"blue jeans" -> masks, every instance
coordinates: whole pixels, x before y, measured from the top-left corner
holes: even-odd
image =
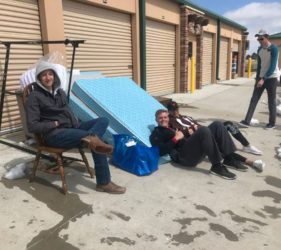
[[[81,139],[89,135],[96,135],[101,139],[106,131],[107,126],[108,128],[109,120],[103,117],[83,122],[80,124],[79,128],[73,128],[67,129],[54,135],[47,138],[47,145],[52,147],[65,148],[80,148],[82,147],[81,143]],[[103,154],[98,154],[92,151],[92,155],[95,165],[95,170],[96,174],[97,184],[108,184],[111,180],[110,176],[110,172],[107,160],[107,156]]]

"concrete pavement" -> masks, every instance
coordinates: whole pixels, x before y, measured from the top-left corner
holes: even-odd
[[[7,180],[2,177],[0,183],[0,197],[1,201],[0,214],[1,221],[0,230],[1,249],[92,249],[141,249],[197,249],[203,250],[242,249],[252,250],[260,249],[273,250],[281,248],[280,232],[281,228],[281,173],[280,162],[275,156],[275,149],[279,146],[281,133],[280,118],[277,119],[277,129],[267,132],[261,127],[269,121],[265,95],[264,94],[253,117],[260,121],[262,125],[240,130],[250,142],[264,152],[262,156],[255,156],[241,152],[244,156],[254,159],[262,159],[267,163],[263,174],[251,169],[246,173],[236,172],[238,178],[232,182],[209,174],[210,163],[206,160],[194,168],[184,168],[172,163],[161,165],[158,171],[147,177],[138,177],[111,166],[112,180],[128,188],[125,195],[110,195],[94,191],[96,181],[89,177],[82,164],[74,162],[66,171],[66,179],[69,190],[68,195],[63,195],[60,190],[61,183],[59,177],[38,173],[33,184],[27,181],[34,157],[16,149],[0,144],[0,175],[3,176],[8,169],[21,162],[26,162],[27,174],[25,178],[16,180]],[[253,87],[253,80],[239,78],[218,84],[205,86],[202,90],[196,90],[194,94],[174,94],[169,96],[181,104],[181,113],[190,115],[206,126],[215,119],[238,121],[244,118]],[[0,139],[13,143],[17,143],[24,139],[21,132],[10,135],[1,136]],[[88,158],[92,166],[91,158],[88,153]],[[49,164],[44,160],[41,164]],[[236,142],[237,148],[242,147]]]

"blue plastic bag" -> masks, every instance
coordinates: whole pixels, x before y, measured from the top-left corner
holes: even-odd
[[[111,157],[111,162],[121,168],[127,171],[140,176],[148,175],[157,170],[158,170],[159,151],[157,147],[149,147],[142,145],[140,141],[135,137],[129,135],[121,134],[113,135],[114,139],[115,146],[112,158]]]

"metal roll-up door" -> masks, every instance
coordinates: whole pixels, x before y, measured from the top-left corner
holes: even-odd
[[[74,68],[83,71],[99,71],[107,77],[122,76],[126,76],[132,79],[132,46],[131,23],[131,19],[130,15],[119,12],[101,8],[86,4],[67,0],[63,0],[64,27],[65,37],[71,39],[86,40],[85,44],[81,44],[76,51]],[[72,55],[72,47],[67,45],[67,59],[68,69],[70,66]]]
[[[36,41],[41,40],[41,33],[39,15],[37,0],[0,0],[0,41],[25,41],[34,40]],[[43,54],[42,45],[11,45],[6,86],[6,91],[14,92],[16,90],[20,89],[20,84],[19,80],[22,73],[29,69]],[[6,131],[21,126],[21,121],[16,96],[6,94],[5,97],[2,119],[1,131]],[[0,45],[0,80],[2,85],[3,74],[5,62],[5,56],[6,50],[5,46]]]
[[[220,54],[219,71],[219,76],[220,80],[223,80],[227,79],[228,54],[228,45],[229,39],[227,38],[221,37],[220,44]]]
[[[203,37],[203,49],[202,72],[202,84],[207,84],[212,82],[213,62],[213,34],[208,32],[204,32]]]
[[[238,53],[239,49],[239,41],[237,40],[233,40],[233,51],[237,51]]]
[[[176,29],[175,25],[168,24],[150,20],[146,20],[146,89],[149,94],[154,95],[158,95],[175,92],[175,73],[176,51]]]

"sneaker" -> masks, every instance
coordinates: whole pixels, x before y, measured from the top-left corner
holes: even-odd
[[[127,188],[119,186],[112,182],[107,183],[109,184],[97,184],[96,187],[96,191],[101,192],[106,192],[112,194],[121,194],[125,193],[126,189]]]
[[[223,164],[216,164],[218,165],[213,165],[210,170],[210,173],[221,177],[225,179],[232,180],[236,179],[236,175],[232,173],[229,171],[228,170]]]
[[[256,155],[260,155],[263,153],[254,146],[243,146],[243,147],[242,151],[248,153],[250,153]]]
[[[262,172],[265,166],[265,163],[261,160],[255,160],[253,163],[253,168],[255,168],[258,172]]]
[[[238,123],[240,126],[240,127],[244,128],[248,128],[250,125],[250,124],[243,120]]]
[[[223,164],[228,166],[229,167],[238,171],[244,172],[248,171],[248,167],[244,166],[241,162],[235,160],[229,161],[224,160]]]
[[[268,130],[275,129],[275,125],[268,124],[263,128],[266,130]]]

